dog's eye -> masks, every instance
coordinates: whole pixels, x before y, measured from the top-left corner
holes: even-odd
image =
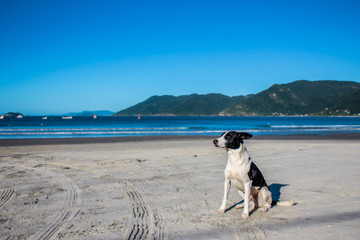
[[[228,135],[226,135],[225,138],[227,140],[229,140],[231,137]]]

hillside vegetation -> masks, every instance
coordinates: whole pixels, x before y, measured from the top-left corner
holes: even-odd
[[[117,113],[114,115],[182,115],[184,116],[189,115],[218,115],[225,108],[237,102],[242,101],[245,97],[241,96],[237,97],[229,97],[224,95],[218,94],[211,94],[203,95],[193,94],[191,95],[185,95],[176,97],[168,95],[162,96],[153,96],[143,102],[124,110]]]
[[[179,96],[177,97],[168,95],[162,96],[154,96],[142,102],[124,110],[118,112],[114,115],[201,115],[233,115],[244,116],[275,115],[356,115],[360,113],[360,83],[347,81],[311,81],[301,80],[286,84],[275,84],[269,88],[259,93],[253,95],[232,97],[227,96],[220,94],[214,94],[200,95],[196,94]]]

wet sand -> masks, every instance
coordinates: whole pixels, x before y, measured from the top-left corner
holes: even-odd
[[[275,199],[286,200],[295,199],[296,205],[289,207],[274,206],[266,214],[255,210],[247,221],[241,218],[242,209],[233,209],[233,204],[242,200],[233,187],[230,192],[227,213],[218,216],[217,210],[220,206],[223,193],[224,170],[226,163],[226,151],[213,147],[212,137],[180,137],[89,139],[28,140],[0,141],[0,239],[340,239],[357,239],[360,233],[360,186],[360,142],[357,134],[346,137],[333,137],[256,137],[245,143],[253,159],[261,170],[271,188]]]

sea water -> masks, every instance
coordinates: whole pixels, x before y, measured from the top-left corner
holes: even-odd
[[[139,119],[137,116],[125,117],[104,116],[92,117],[72,117],[72,119],[64,119],[59,116],[50,116],[46,119],[31,116],[22,118],[10,117],[6,117],[0,120],[0,139],[13,138],[57,138],[80,137],[115,137],[138,136],[175,135],[210,135],[215,136],[229,130],[244,131],[257,135],[323,135],[337,133],[360,133],[360,117],[235,117],[224,117],[216,116],[211,117],[203,116],[144,116]]]

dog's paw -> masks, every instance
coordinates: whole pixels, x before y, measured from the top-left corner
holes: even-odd
[[[245,219],[249,218],[249,213],[245,213],[245,211],[242,215],[242,218]]]
[[[271,207],[272,206],[265,206],[261,208],[260,207],[260,212],[264,213],[268,211]]]
[[[264,213],[268,211],[268,209],[263,207],[264,208],[260,208],[259,211],[262,213]]]
[[[224,214],[225,213],[225,209],[223,208],[219,208],[218,210],[218,214]]]

